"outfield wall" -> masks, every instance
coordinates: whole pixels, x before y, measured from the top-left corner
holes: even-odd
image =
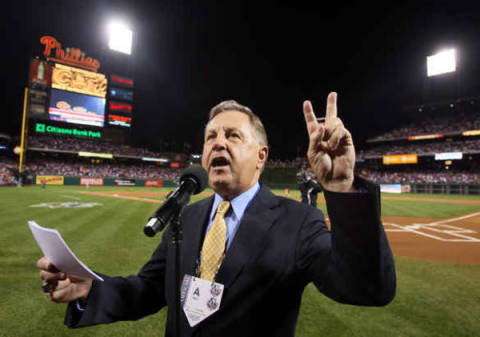
[[[283,189],[287,188],[292,189],[297,189],[296,178],[297,168],[278,168],[266,167],[263,172],[259,180],[265,185],[272,189]]]
[[[440,194],[461,194],[476,195],[480,195],[480,184],[410,184],[412,193]]]
[[[43,182],[47,185],[65,185],[98,186],[126,186],[149,187],[173,187],[177,186],[175,181],[158,179],[144,179],[122,178],[116,178],[86,177],[60,176],[48,175],[38,175],[33,177],[32,182],[40,186]]]
[[[38,185],[42,184],[42,180],[48,185],[60,185],[105,186],[126,186],[149,187],[177,187],[177,182],[172,180],[150,179],[116,178],[81,177],[63,176],[39,176],[33,176],[32,183]],[[400,188],[402,193],[448,194],[453,194],[480,195],[480,184],[402,184]],[[266,178],[262,175],[262,183],[272,189],[289,189],[294,190],[298,188],[295,182],[292,182],[292,171],[286,170],[277,175],[273,174],[267,174]],[[281,182],[282,178],[287,178],[285,182]],[[399,184],[385,184],[388,185],[401,185]]]

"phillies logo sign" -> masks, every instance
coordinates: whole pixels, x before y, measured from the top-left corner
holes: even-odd
[[[62,49],[61,43],[57,41],[54,37],[48,36],[43,36],[40,40],[41,44],[46,45],[43,53],[47,58],[49,60],[83,68],[96,72],[100,66],[100,62],[96,59],[90,57],[86,57],[85,53],[81,50],[77,48],[70,48]]]

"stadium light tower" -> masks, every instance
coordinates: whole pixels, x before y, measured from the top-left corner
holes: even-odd
[[[127,25],[118,21],[113,21],[108,25],[109,41],[109,48],[116,51],[131,55],[132,41],[133,34]]]
[[[427,57],[427,76],[430,77],[446,73],[455,72],[456,70],[456,49],[448,49],[450,50],[445,50],[438,53],[434,55]]]

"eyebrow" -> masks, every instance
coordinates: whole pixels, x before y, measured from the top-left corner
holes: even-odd
[[[227,127],[221,126],[214,128],[208,128],[208,125],[207,128],[205,130],[205,134],[214,132],[216,133],[218,129],[222,129],[226,131],[224,132],[229,132],[236,131],[241,133],[242,134],[243,134],[242,130],[240,128],[236,127]]]

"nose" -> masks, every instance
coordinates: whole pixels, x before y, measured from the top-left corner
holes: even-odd
[[[218,150],[216,151],[222,150],[226,148],[226,140],[227,140],[224,133],[221,132],[217,134],[214,140],[212,147],[213,150]]]

